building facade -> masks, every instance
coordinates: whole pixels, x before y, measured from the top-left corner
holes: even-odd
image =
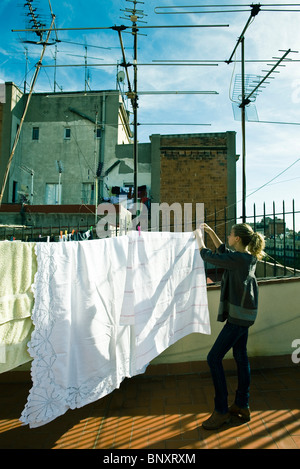
[[[227,226],[225,230],[225,223],[217,229],[222,237],[236,220],[236,133],[231,131],[220,133],[165,135],[155,134],[150,136],[150,143],[139,144],[138,151],[138,183],[141,199],[147,199],[152,203],[172,205],[179,204],[184,212],[184,204],[190,204],[192,212],[190,219],[196,222],[196,210],[197,204],[204,204],[204,215],[208,223],[213,223],[216,210],[223,213],[226,207]],[[125,170],[125,161],[129,161],[132,150],[131,146],[116,146],[116,159],[121,163],[112,170],[111,180],[119,181],[120,186],[125,185],[128,175]],[[182,226],[178,226],[177,232],[181,230]]]
[[[11,167],[3,201],[7,203],[17,203],[24,202],[32,205],[95,204],[102,196],[101,175],[110,165],[115,156],[115,145],[131,143],[131,135],[127,112],[120,93],[114,90],[95,92],[41,93],[33,94],[24,121]],[[24,95],[13,83],[6,83],[6,102],[1,105],[1,148],[0,165],[1,177],[4,173],[28,95]]]
[[[129,123],[129,116],[120,93],[114,90],[94,92],[42,93],[33,94],[28,108],[12,163],[2,203],[5,207],[0,208],[0,224],[11,223],[29,226],[66,226],[71,223],[75,225],[77,220],[87,225],[97,223],[97,206],[102,202],[116,204],[122,202],[123,209],[131,210],[134,198],[134,169],[132,136]],[[138,143],[137,165],[138,199],[150,208],[152,204],[179,205],[184,213],[185,203],[191,207],[190,219],[196,222],[196,204],[203,204],[206,218],[210,224],[215,211],[227,209],[227,216],[230,223],[236,218],[236,161],[235,132],[167,135],[151,134],[149,143]],[[1,146],[0,175],[2,179],[27,98],[13,83],[6,83],[6,102],[0,106],[0,142]],[[171,231],[180,231],[184,228],[172,223]],[[223,225],[218,231],[221,235],[226,232]],[[156,229],[164,229],[161,223]]]

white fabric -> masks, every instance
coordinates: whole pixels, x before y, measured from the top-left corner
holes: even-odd
[[[29,353],[33,358],[31,371],[33,384],[20,420],[32,428],[46,424],[70,409],[79,408],[104,396],[118,387],[123,379],[143,372],[148,363],[170,345],[191,332],[210,333],[204,265],[192,234],[164,233],[139,233],[135,232],[128,236],[97,240],[56,243],[37,243],[36,248],[38,267],[34,285],[35,304],[32,316],[34,328],[29,346]]]
[[[195,332],[206,334],[211,334],[207,298],[206,279],[203,261],[201,257],[193,233],[149,232],[132,232],[130,236],[127,271],[127,276],[121,318],[121,324],[130,324],[134,326],[136,371],[141,372],[148,363],[174,343],[188,334]]]
[[[124,377],[131,375],[129,358],[130,354],[130,328],[119,326],[120,315],[125,282],[128,245],[128,237],[118,237],[109,239],[59,243],[37,243],[36,248],[38,267],[34,285],[35,303],[32,318],[35,328],[29,344],[29,352],[33,359],[31,372],[33,384],[29,394],[27,403],[20,419],[31,427],[36,427],[51,421],[71,408],[81,407],[102,397],[117,388]]]

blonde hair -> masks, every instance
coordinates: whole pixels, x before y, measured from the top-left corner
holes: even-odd
[[[244,223],[233,225],[232,229],[235,235],[241,238],[241,241],[244,246],[248,248],[249,252],[258,259],[262,259],[265,255],[264,251],[265,245],[264,237],[260,233],[254,232],[250,225]]]

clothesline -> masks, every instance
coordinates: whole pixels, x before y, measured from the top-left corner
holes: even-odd
[[[73,241],[77,241],[90,240],[94,238],[93,231],[93,225],[88,230],[82,230],[74,229],[70,231],[66,229],[56,229],[57,234],[52,233],[53,228],[49,226],[49,230],[44,227],[41,229],[37,227],[31,228],[27,227],[17,227],[23,229],[22,235],[24,236],[24,228],[28,228],[27,229],[32,232],[30,237],[27,233],[25,238],[20,239],[16,233],[8,235],[10,241],[35,242],[52,242]],[[50,232],[50,234],[34,234],[33,231],[39,232],[40,231]],[[17,228],[14,226],[6,225],[5,228]]]
[[[82,241],[95,239],[93,233],[94,228],[92,225],[88,230],[84,231],[75,230],[73,229],[71,233],[67,230],[58,230],[60,234],[54,235],[44,235],[32,236],[30,237],[26,236],[26,239],[21,239],[22,242],[57,242]],[[231,221],[236,221],[229,218],[219,223],[216,223],[216,220],[211,220],[213,228],[216,230],[220,227],[225,225]],[[182,223],[175,224],[173,223],[170,225],[160,226],[161,231],[164,232],[162,228],[173,228],[182,227]],[[269,253],[264,257],[270,260],[275,264],[282,267],[279,261],[273,257]],[[0,227],[9,227],[13,226],[19,228],[24,228],[23,226],[5,225],[0,225]],[[18,239],[12,235],[10,237],[10,241],[15,241]],[[293,272],[293,268],[286,266],[285,267],[288,271]],[[142,231],[139,225],[136,228],[138,232],[142,232]],[[196,228],[196,220],[192,220],[191,222]],[[151,226],[151,230],[147,231],[143,230],[143,232],[150,232],[155,231]],[[120,236],[118,230],[116,227],[116,236]],[[133,230],[128,230],[125,234],[130,234]],[[209,222],[209,218],[206,216],[204,221]],[[42,229],[47,230],[47,227]],[[33,229],[38,230],[36,227]],[[223,242],[226,242],[225,238]]]

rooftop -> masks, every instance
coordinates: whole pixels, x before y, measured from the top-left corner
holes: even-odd
[[[33,429],[22,425],[19,418],[24,407],[31,384],[29,379],[22,382],[8,382],[0,383],[0,449],[7,449],[153,449],[175,450],[220,449],[300,449],[300,365],[293,364],[287,367],[253,370],[250,401],[252,416],[250,423],[241,423],[237,417],[216,431],[203,430],[202,423],[210,414],[213,408],[213,386],[209,374],[204,372],[194,372],[186,374],[179,374],[183,370],[178,369],[178,374],[153,374],[147,370],[146,374],[124,380],[119,389],[99,400],[82,408],[69,411],[49,424]],[[228,371],[227,378],[230,403],[234,396],[236,383],[236,373]]]

